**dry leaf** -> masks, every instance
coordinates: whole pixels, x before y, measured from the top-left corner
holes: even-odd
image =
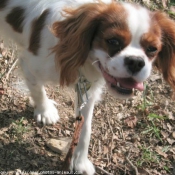
[[[171,12],[175,13],[175,6],[171,6],[170,9]]]
[[[144,3],[148,5],[150,4],[150,0],[143,0]]]
[[[175,140],[175,130],[172,134],[172,135]]]
[[[171,99],[175,101],[175,92],[173,92],[171,98]]]
[[[167,127],[170,132],[171,132],[173,128],[172,127],[169,122],[168,124],[167,122]]]
[[[162,136],[165,138],[167,138],[169,135],[167,132],[161,131]]]
[[[168,4],[168,0],[161,0],[162,4],[164,8],[167,8]]]
[[[150,174],[147,170],[142,168],[138,168],[138,172],[142,175],[149,175]]]
[[[103,148],[104,149],[103,152],[104,155],[108,153],[109,151],[109,149],[105,144]]]
[[[135,116],[131,116],[126,119],[124,121],[125,124],[130,127],[133,128],[136,126],[137,122],[137,118]]]
[[[153,83],[154,82],[157,80],[161,79],[161,76],[157,74],[155,74],[151,76],[150,79]]]
[[[4,47],[4,43],[2,41],[0,44],[0,49],[3,49]]]
[[[3,95],[4,93],[4,89],[2,88],[0,88],[0,95]]]
[[[157,153],[165,158],[167,158],[168,155],[164,152],[163,152],[161,147],[157,146],[156,149],[156,151]]]
[[[95,116],[99,116],[97,115],[101,114],[101,109],[100,109],[96,112]]]
[[[172,145],[174,142],[175,144],[175,140],[173,139],[167,138],[168,143]]]

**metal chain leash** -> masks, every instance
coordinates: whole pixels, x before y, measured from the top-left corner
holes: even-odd
[[[79,116],[83,115],[81,113],[82,110],[88,102],[88,100],[89,100],[87,91],[90,89],[91,85],[91,83],[82,75],[80,71],[79,72],[79,79],[76,85],[75,90],[77,94],[78,102],[78,107],[77,105],[79,112]]]

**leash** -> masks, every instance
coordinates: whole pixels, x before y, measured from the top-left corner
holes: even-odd
[[[75,91],[77,94],[77,100],[78,116],[76,116],[75,128],[71,144],[69,150],[67,154],[64,162],[62,172],[63,170],[63,174],[70,174],[69,169],[71,161],[75,148],[78,144],[81,132],[84,122],[84,116],[82,114],[82,110],[88,102],[88,100],[89,100],[87,91],[90,89],[91,85],[91,83],[84,77],[80,71],[79,72],[79,79],[76,85],[75,86]],[[73,173],[72,171],[71,173]]]
[[[81,112],[84,106],[87,104],[88,100],[89,100],[87,91],[90,89],[91,85],[91,83],[84,77],[80,71],[79,72],[79,79],[77,83],[75,89],[76,94],[77,92],[78,105],[77,107],[79,112],[79,116],[83,115],[82,114]]]

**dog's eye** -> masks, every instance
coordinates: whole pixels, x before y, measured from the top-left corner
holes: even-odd
[[[152,46],[150,46],[147,48],[147,52],[150,53],[155,53],[157,50],[157,48]]]
[[[106,42],[111,45],[116,46],[117,46],[117,47],[121,45],[121,43],[118,39],[114,38],[110,38],[112,39],[107,39]]]

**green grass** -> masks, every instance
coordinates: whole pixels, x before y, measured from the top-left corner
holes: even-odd
[[[140,151],[141,156],[140,159],[136,162],[137,166],[141,167],[148,164],[155,163],[159,163],[160,159],[160,157],[156,152],[152,151],[148,146],[148,148],[145,146],[144,146],[140,147],[140,149],[141,153]]]
[[[141,155],[139,159],[137,160],[136,165],[139,167],[147,166],[149,163],[149,165],[152,164],[158,164],[162,161],[161,156],[154,151],[148,147],[148,149],[146,146],[142,146],[141,148],[140,146],[140,155]],[[164,165],[163,168],[167,173],[170,173],[171,172],[169,167],[166,165]],[[169,151],[167,149],[167,147],[165,147],[165,151],[163,147],[164,152],[165,152]],[[165,162],[165,158],[163,161]],[[168,161],[167,162],[168,164]]]
[[[151,125],[147,126],[147,127],[142,133],[142,134],[146,134],[150,136],[151,137],[155,137],[162,142],[160,131],[162,131],[156,126],[155,126],[154,122],[151,122]]]
[[[143,97],[143,101],[142,101],[141,105],[138,106],[138,108],[142,110],[143,111],[144,111],[149,107],[153,105],[154,99],[152,91],[150,91],[150,95],[151,99],[150,100],[146,99],[148,90],[148,88],[147,84],[144,84],[144,91],[142,97]]]
[[[154,113],[150,113],[149,115],[148,113],[148,121],[149,121],[148,125],[144,131],[142,131],[142,134],[146,134],[150,136],[151,137],[155,137],[162,142],[161,134],[161,130],[157,125],[156,127],[155,121],[160,120],[158,121],[162,120],[166,120],[168,118],[165,116],[160,116]]]
[[[148,116],[148,118],[150,121],[157,120],[162,120],[169,119],[165,116],[160,116],[154,113],[150,113]]]
[[[25,120],[23,116],[21,119],[14,122],[13,122],[12,126],[11,131],[12,136],[18,141],[22,140],[23,136],[27,131],[28,133],[29,127],[30,126],[25,126],[24,122]]]

